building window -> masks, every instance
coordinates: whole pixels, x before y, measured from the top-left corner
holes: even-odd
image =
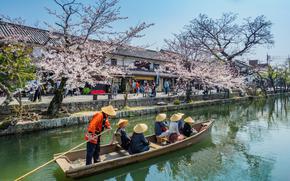
[[[154,71],[154,64],[152,63],[150,63],[149,71],[150,69],[150,71]]]
[[[153,65],[154,69],[154,70],[159,69],[160,64],[159,66],[159,64],[155,64]]]
[[[150,70],[150,66],[151,64],[149,62],[145,61],[135,61],[134,64],[135,67],[137,67],[137,69]]]
[[[117,64],[117,60],[115,59],[111,59],[111,64],[112,66],[116,66]]]

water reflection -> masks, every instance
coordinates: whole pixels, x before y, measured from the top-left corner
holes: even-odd
[[[186,115],[193,116],[195,120],[201,121],[213,118],[216,120],[213,128],[211,137],[204,141],[191,147],[139,163],[130,165],[97,175],[81,179],[82,181],[105,180],[115,180],[119,181],[130,180],[244,180],[284,180],[290,178],[290,174],[286,171],[285,163],[290,164],[290,146],[284,144],[290,136],[290,126],[288,110],[290,109],[289,101],[289,97],[281,97],[277,98],[262,99],[234,104],[227,104],[183,111],[187,114]],[[12,180],[15,175],[20,175],[52,158],[52,154],[64,151],[82,142],[83,134],[85,130],[85,125],[80,126],[46,131],[18,136],[0,137],[0,165],[6,165],[1,169],[0,180]],[[45,177],[46,180],[69,181],[58,167],[54,164],[44,169],[40,172],[32,176],[27,180],[40,180]],[[149,116],[135,117],[129,118],[130,124],[127,131],[132,132],[133,126],[139,122],[144,122],[149,125],[149,135],[153,132],[154,115]],[[111,138],[112,133],[103,137],[103,143],[109,142]],[[113,125],[117,122],[113,119]]]
[[[147,176],[149,172],[149,168],[147,167],[144,168],[139,170],[134,172],[135,171],[130,172],[130,174],[133,180],[136,181],[145,181]]]
[[[122,174],[124,175],[118,176],[116,177],[116,181],[126,181],[127,179],[127,174]]]

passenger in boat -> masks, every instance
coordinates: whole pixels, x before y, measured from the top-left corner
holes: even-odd
[[[180,133],[182,134],[184,123],[185,123],[183,119],[181,118],[183,118],[184,114],[182,113],[176,113],[179,114],[181,117],[180,121],[179,119],[178,122],[178,128]]]
[[[100,142],[100,137],[102,136],[96,136],[99,134],[106,128],[107,129],[111,129],[110,122],[109,124],[108,118],[111,116],[115,116],[116,114],[115,110],[114,110],[113,106],[109,105],[101,108],[101,112],[96,113],[90,121],[88,126],[87,128],[87,132],[85,136],[85,140],[87,140],[87,146],[86,161],[86,165],[88,165],[92,164],[92,157],[94,161],[94,163],[99,162]]]
[[[165,124],[164,121],[166,119],[167,115],[163,113],[162,114],[158,114],[156,117],[155,124],[155,135],[159,137],[165,137],[169,135],[169,133],[168,129]]]
[[[128,124],[128,120],[124,119],[120,119],[117,124],[118,127],[115,133],[111,142],[111,145],[116,139],[118,142],[124,150],[128,150],[129,148],[130,143],[131,139],[130,138],[127,134],[125,130],[125,129]]]
[[[141,124],[137,124],[134,128],[134,132],[131,138],[130,147],[129,145],[129,150],[128,150],[130,154],[134,154],[144,152],[149,150],[149,141],[145,138],[144,133],[146,130],[147,132],[148,126],[146,124],[140,123]]]
[[[175,141],[182,140],[184,138],[183,135],[180,134],[178,126],[178,121],[182,119],[182,115],[177,113],[171,116],[170,121],[171,121],[169,125],[169,141],[172,143],[177,142]]]
[[[185,125],[184,123],[183,131],[183,135],[187,137],[191,136],[197,133],[197,131],[191,126],[196,122],[190,117],[186,117],[188,118],[184,119]]]

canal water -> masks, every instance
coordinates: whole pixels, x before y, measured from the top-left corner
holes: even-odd
[[[289,98],[285,97],[278,97],[265,100],[261,100],[232,104],[219,105],[183,111],[187,115],[193,116],[195,120],[202,121],[211,118],[216,120],[213,127],[211,136],[202,142],[185,149],[140,163],[130,165],[101,174],[81,179],[79,181],[113,180],[121,181],[126,180],[134,180],[138,181],[147,180],[157,180],[161,181],[174,180],[220,180],[224,181],[255,180],[260,181],[273,180],[277,181],[290,180],[290,174],[289,170],[290,160],[290,109]],[[7,181],[12,180],[51,159],[54,153],[62,152],[82,142],[85,129],[85,125],[80,126],[44,131],[16,136],[8,136],[0,138],[0,181]],[[54,162],[26,179],[30,181],[36,180],[57,181],[64,181],[68,180]],[[126,131],[131,132],[133,126],[140,121],[149,124],[149,130],[147,134],[153,133],[154,114],[146,116],[129,118],[131,124]],[[109,142],[111,135],[108,134],[102,138],[103,143]],[[117,120],[111,121],[115,125]]]

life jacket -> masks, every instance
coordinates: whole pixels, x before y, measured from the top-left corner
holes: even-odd
[[[98,115],[95,115],[90,122],[88,126],[87,131],[85,134],[85,140],[91,142],[89,143],[98,144],[98,140],[99,140],[97,135],[101,133],[104,130],[106,121],[107,121],[107,118],[106,118],[102,115],[101,119],[102,118],[103,120],[102,121],[101,130],[100,130],[97,128],[93,128],[91,127],[96,127],[97,125],[95,124],[98,124],[98,120],[93,120],[97,118],[94,117]],[[96,113],[98,114],[103,114],[101,113]],[[95,121],[95,123],[91,123],[94,121]],[[96,131],[93,131],[94,130]]]

